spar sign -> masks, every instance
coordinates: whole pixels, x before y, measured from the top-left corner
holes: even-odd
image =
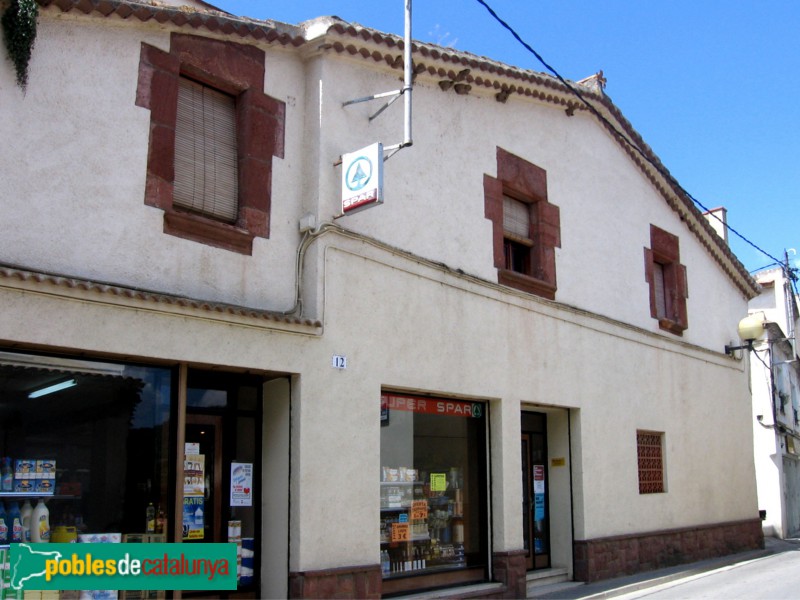
[[[387,407],[387,412],[393,410],[399,410],[445,416],[479,418],[483,416],[483,403],[443,399],[427,398],[401,395],[397,394],[381,394],[381,405]]]
[[[342,214],[351,214],[360,210],[383,203],[383,147],[381,143],[376,143],[370,146],[342,156]]]

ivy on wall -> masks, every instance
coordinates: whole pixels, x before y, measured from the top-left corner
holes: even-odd
[[[17,83],[23,91],[26,89],[28,80],[28,66],[31,56],[36,36],[38,6],[35,0],[11,0],[10,4],[4,12],[0,21],[2,25],[7,53],[15,68]]]

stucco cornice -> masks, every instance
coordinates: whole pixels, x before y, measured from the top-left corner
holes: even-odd
[[[321,321],[295,317],[272,311],[191,298],[137,288],[127,287],[68,276],[25,269],[17,266],[0,264],[0,288],[62,296],[89,302],[125,306],[135,309],[192,316],[235,324],[287,330],[293,329],[300,333],[321,333]]]
[[[185,29],[204,29],[212,34],[269,43],[302,49],[303,53],[331,52],[401,71],[403,67],[402,55],[404,43],[401,37],[345,22],[335,17],[321,17],[295,26],[269,20],[262,21],[238,17],[216,10],[203,10],[187,6],[177,7],[141,0],[36,0],[41,6],[107,17],[113,15],[127,20],[152,21]],[[453,84],[457,92],[493,94],[503,103],[512,97],[528,98],[565,108],[565,114],[592,113],[563,82],[548,74],[512,67],[488,58],[427,43],[412,42],[415,76]],[[597,121],[621,147],[747,299],[759,294],[759,286],[708,222],[693,201],[608,96],[576,83],[572,83],[605,119]]]

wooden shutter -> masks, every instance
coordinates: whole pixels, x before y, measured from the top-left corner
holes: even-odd
[[[527,239],[531,237],[530,224],[530,206],[526,203],[504,195],[503,202],[503,226],[505,231],[519,237]]]
[[[175,136],[175,172],[173,204],[210,217],[234,223],[238,215],[238,182],[235,101],[232,97],[185,78],[180,78]]]
[[[654,262],[653,265],[654,292],[656,308],[656,316],[659,318],[664,318],[668,317],[667,310],[664,271],[664,266],[658,262]]]

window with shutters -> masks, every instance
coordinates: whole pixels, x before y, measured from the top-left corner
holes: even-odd
[[[666,491],[665,486],[663,450],[663,433],[648,431],[637,431],[637,450],[639,490],[639,494],[662,493]]]
[[[175,175],[173,195],[173,206],[226,222],[235,223],[238,217],[238,182],[235,98],[181,76],[179,81],[175,136]]]
[[[494,258],[499,283],[550,299],[554,299],[556,290],[556,275],[555,248],[560,247],[560,214],[558,206],[550,203],[547,196],[546,172],[539,167],[502,149],[497,147],[497,177],[484,175],[485,216],[492,221]]]
[[[686,268],[680,262],[679,240],[676,236],[651,224],[651,248],[645,248],[645,279],[649,286],[651,316],[657,320],[660,328],[680,336],[688,327],[687,303],[688,291]]]
[[[169,53],[145,43],[141,46],[136,104],[150,110],[150,132],[144,204],[164,210],[164,233],[244,254],[251,254],[255,237],[268,238],[270,229],[272,166],[273,157],[283,158],[285,104],[264,94],[265,52],[254,46],[184,34],[171,33]]]

